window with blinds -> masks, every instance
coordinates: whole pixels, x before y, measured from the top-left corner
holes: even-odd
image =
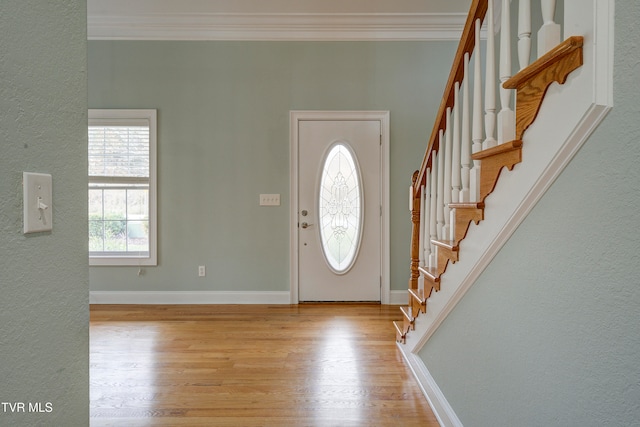
[[[155,176],[156,110],[89,110],[88,143],[89,202],[89,252],[91,265],[156,265]]]
[[[149,125],[89,125],[89,151],[88,155],[89,165],[89,176],[98,177],[149,177]]]

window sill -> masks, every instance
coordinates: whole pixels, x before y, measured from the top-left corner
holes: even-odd
[[[120,257],[98,256],[89,257],[89,266],[157,266],[157,259],[150,257]]]

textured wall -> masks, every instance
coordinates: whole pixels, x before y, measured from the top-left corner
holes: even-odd
[[[640,289],[638,282],[640,239],[638,224],[640,196],[636,186],[640,180],[640,125],[640,94],[637,47],[640,43],[640,9],[634,2],[616,1],[615,32],[614,108],[456,308],[419,354],[465,426],[636,426],[640,417]]]
[[[288,291],[289,282],[289,110],[391,110],[391,289],[407,289],[410,223],[407,196],[412,171],[418,168],[455,51],[455,42],[328,43],[318,42],[129,42],[90,41],[89,46],[89,104],[91,108],[157,108],[159,128],[158,144],[159,180],[159,265],[138,278],[136,268],[93,267],[90,273],[91,290],[174,290]],[[279,208],[259,208],[259,193],[280,193],[282,204]],[[197,265],[207,265],[207,278],[197,278]]]
[[[0,426],[80,426],[88,424],[88,288],[86,208],[86,2],[82,0],[1,0],[0,5],[0,327],[0,403]],[[53,175],[53,232],[26,236],[22,234],[22,171],[49,173]],[[11,407],[20,412],[11,413]]]

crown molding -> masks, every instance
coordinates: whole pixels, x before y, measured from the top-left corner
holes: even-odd
[[[334,14],[306,13],[264,13],[258,14],[234,13],[175,14],[98,15],[89,15],[88,20],[88,40],[222,40],[263,41],[385,41],[389,40],[412,41],[437,40],[458,40],[465,24],[466,14],[449,13],[433,14],[403,14],[347,13]]]

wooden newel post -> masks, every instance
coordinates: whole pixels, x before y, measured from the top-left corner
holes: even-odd
[[[420,204],[420,192],[415,190],[419,188],[419,183],[416,182],[420,171],[415,171],[412,177],[412,183],[410,197],[412,229],[410,255],[411,257],[409,287],[411,289],[418,289],[419,268],[420,242],[420,238],[419,234],[420,230]]]

